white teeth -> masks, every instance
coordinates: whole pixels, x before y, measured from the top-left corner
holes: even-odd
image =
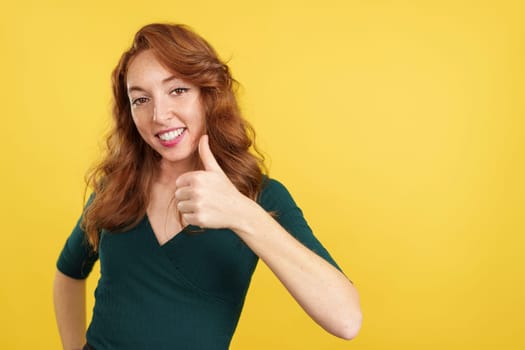
[[[175,130],[174,130],[161,134],[159,134],[159,138],[164,141],[170,141],[174,139],[182,134],[184,130],[184,128],[180,128]]]

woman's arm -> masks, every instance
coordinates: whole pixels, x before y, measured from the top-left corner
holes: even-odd
[[[357,290],[346,276],[325,260],[298,241],[254,201],[245,203],[242,218],[233,229],[239,236],[268,266],[301,306],[319,325],[332,334],[345,339],[353,339],[357,334],[361,326],[362,318]]]
[[[230,228],[265,262],[308,314],[320,325],[329,332],[344,339],[351,339],[356,336],[360,328],[362,319],[357,290],[349,280],[338,270],[298,241],[254,201],[241,194],[229,180],[216,161],[208,146],[207,137],[203,137],[199,145],[199,153],[205,170],[183,174],[177,180],[177,189],[176,193],[177,207],[186,223],[209,228]]]
[[[80,350],[85,343],[86,317],[85,294],[85,280],[78,280],[70,277],[57,270],[55,277],[53,291],[55,314],[61,339],[64,350]]]

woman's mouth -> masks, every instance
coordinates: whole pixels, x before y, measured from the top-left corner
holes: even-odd
[[[158,133],[156,136],[160,139],[160,143],[164,146],[168,147],[173,146],[177,144],[182,140],[184,132],[185,132],[186,128],[183,127],[175,129],[164,132]]]

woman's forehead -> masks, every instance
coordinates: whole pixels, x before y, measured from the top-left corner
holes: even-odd
[[[164,84],[176,81],[186,82],[181,76],[181,75],[165,66],[152,52],[145,51],[138,54],[130,62],[126,74],[126,82],[129,90],[131,86],[143,83],[157,83]]]

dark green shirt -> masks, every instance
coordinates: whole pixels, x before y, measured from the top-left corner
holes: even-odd
[[[57,262],[58,270],[74,279],[83,279],[88,276],[96,260],[100,258],[101,276],[95,291],[95,303],[92,320],[86,335],[88,342],[97,350],[123,349],[146,350],[180,349],[185,350],[223,350],[228,348],[239,318],[251,277],[259,259],[233,231],[225,229],[201,229],[189,225],[163,245],[159,245],[146,215],[137,226],[124,233],[101,232],[99,254],[93,254],[78,223],[66,243]],[[274,179],[266,180],[258,202],[265,210],[274,212],[279,223],[298,240],[339,269],[334,261],[312,233],[300,210],[285,187]]]

